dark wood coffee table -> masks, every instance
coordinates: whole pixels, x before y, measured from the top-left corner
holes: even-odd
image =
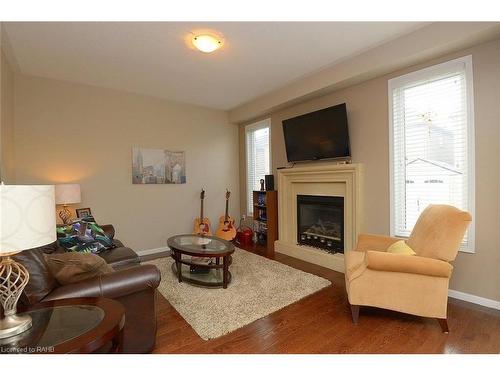
[[[171,251],[171,255],[175,262],[171,268],[178,278],[179,282],[185,281],[199,286],[210,287],[222,287],[226,289],[231,280],[231,274],[228,268],[232,262],[231,254],[234,254],[234,244],[217,237],[209,236],[202,236],[190,234],[179,235],[169,238],[167,242]]]
[[[19,312],[18,314],[29,314],[32,318],[33,327],[20,335],[0,340],[0,353],[28,353],[49,354],[54,353],[58,354],[67,353],[92,353],[106,348],[106,352],[117,353],[122,352],[123,334],[123,329],[125,321],[125,308],[117,301],[105,298],[73,298],[41,303]]]

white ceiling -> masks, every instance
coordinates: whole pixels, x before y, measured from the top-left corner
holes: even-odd
[[[122,90],[219,109],[228,110],[328,66],[413,31],[426,24],[413,22],[325,22],[321,23],[301,22],[228,22],[206,23],[164,22],[142,22],[60,23],[52,22],[38,23],[29,22],[25,23],[4,23],[20,73]],[[188,42],[190,33],[204,30],[215,30],[224,36],[225,43],[222,49],[212,54],[204,54],[191,48]]]

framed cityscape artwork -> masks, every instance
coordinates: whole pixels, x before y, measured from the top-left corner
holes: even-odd
[[[181,184],[186,183],[185,152],[173,152],[168,150],[133,147],[132,152],[132,180],[133,184]]]

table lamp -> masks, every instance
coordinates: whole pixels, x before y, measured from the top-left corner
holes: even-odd
[[[68,208],[68,204],[76,204],[81,202],[81,192],[79,184],[60,184],[55,186],[55,204],[59,205],[63,205],[63,209],[59,212],[59,216],[64,224],[69,224],[71,221],[71,213]]]
[[[11,256],[25,250],[31,249],[49,244],[56,240],[56,224],[54,186],[40,185],[0,185],[0,302],[3,308],[4,318],[0,320],[0,338],[15,336],[29,329],[32,324],[31,317],[27,315],[17,316],[16,311],[17,302],[29,280],[29,273],[25,267],[11,258]]]

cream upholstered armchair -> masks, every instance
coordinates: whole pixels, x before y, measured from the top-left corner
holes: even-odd
[[[354,324],[358,322],[360,306],[372,306],[427,317],[437,318],[444,333],[448,332],[447,315],[448,286],[453,267],[449,262],[455,259],[463,237],[472,219],[470,214],[448,205],[429,205],[421,214],[407,242],[417,255],[407,255],[387,253],[386,249],[393,243],[402,239],[393,237],[365,234],[359,235],[356,250],[345,252],[345,272],[346,286]]]

